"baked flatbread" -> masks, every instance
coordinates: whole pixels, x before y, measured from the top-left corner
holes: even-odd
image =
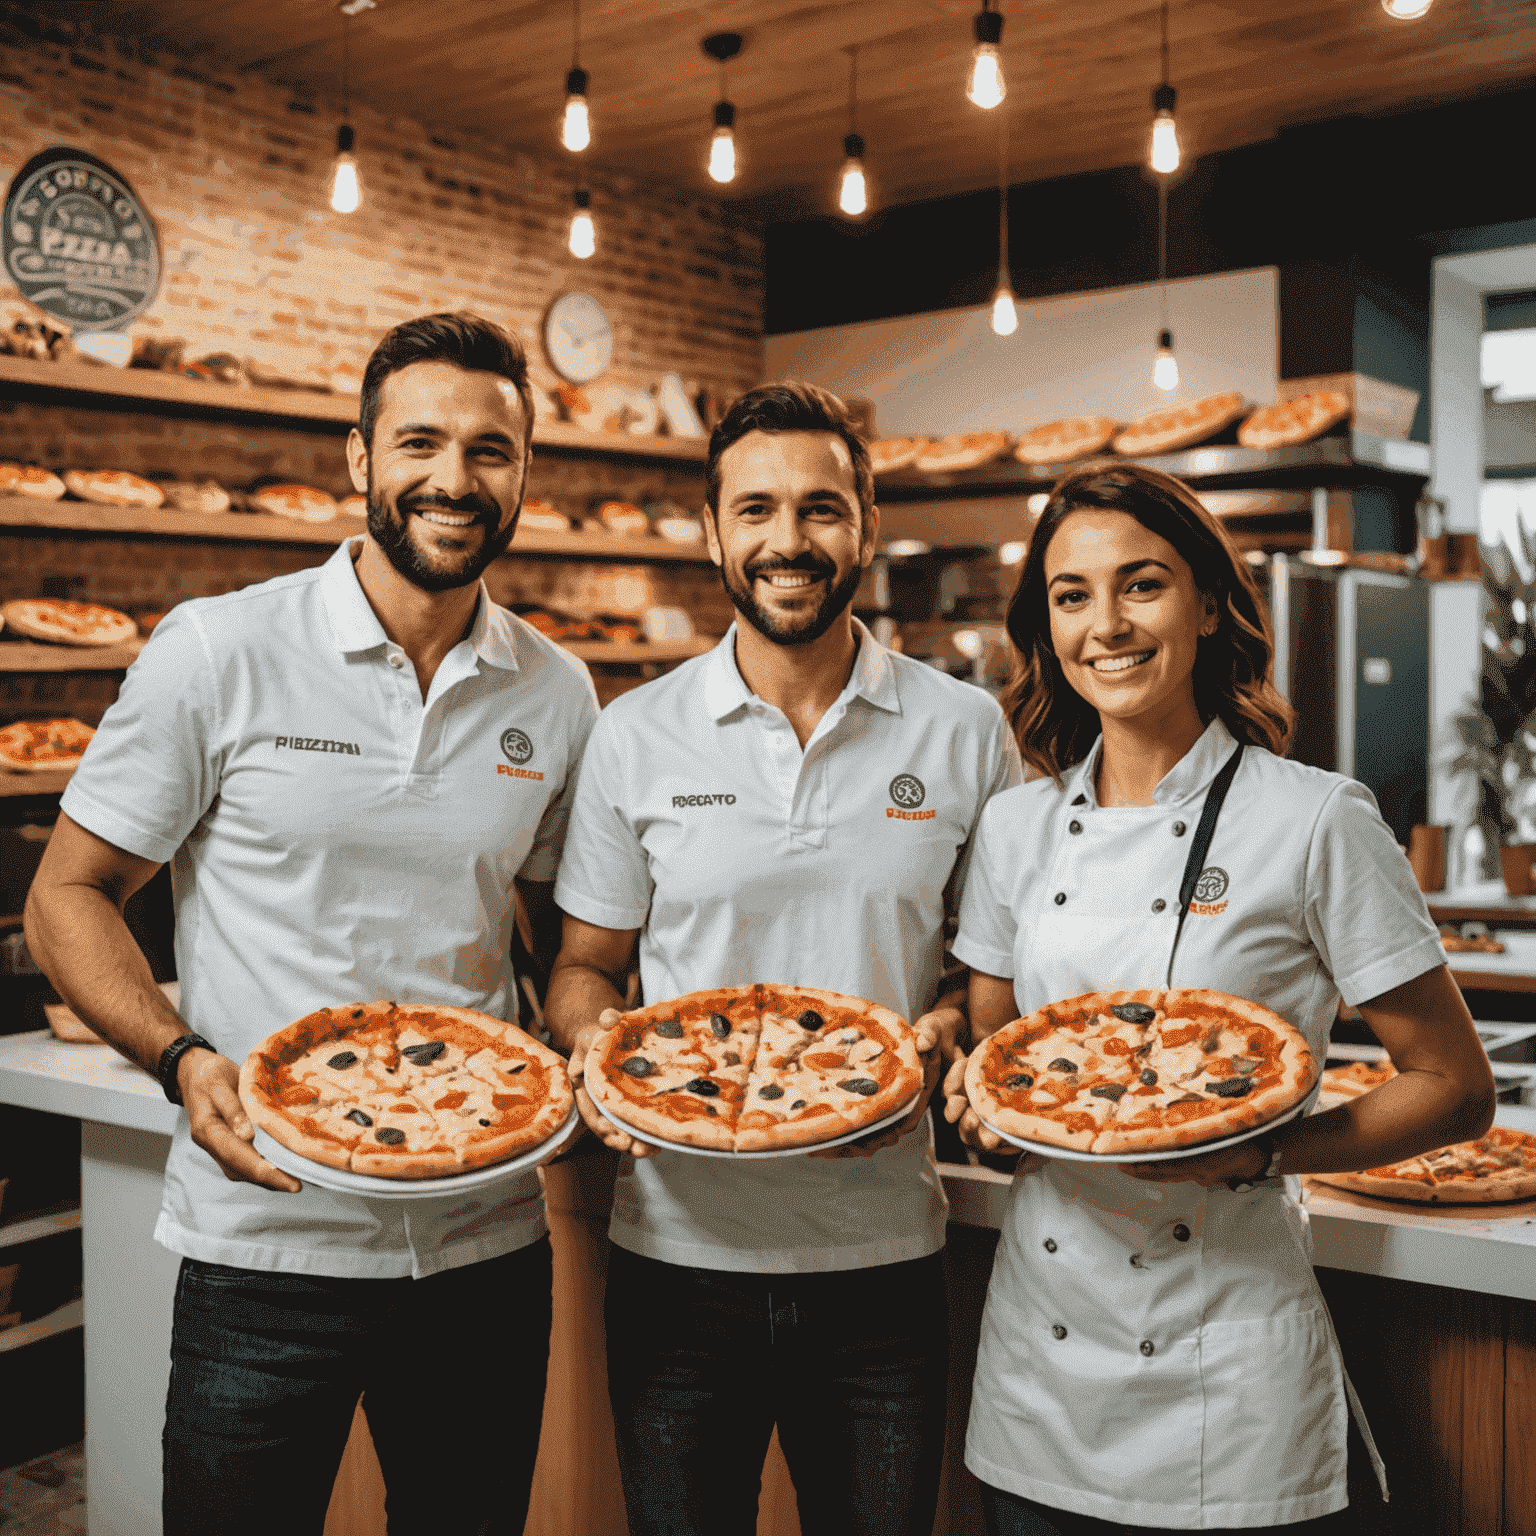
[[[303,485],[290,484],[266,487],[250,494],[249,503],[257,511],[301,521],[315,523],[327,521],[337,516],[338,508],[336,501],[326,493]]]
[[[1240,419],[1248,407],[1241,393],[1234,391],[1214,395],[1182,405],[1158,409],[1138,419],[1115,436],[1111,444],[1116,452],[1129,456],[1141,456],[1165,453],[1199,444]]]
[[[1102,416],[1081,416],[1045,423],[1021,435],[1014,449],[1014,456],[1019,462],[1036,465],[1065,463],[1101,452],[1107,447],[1120,425],[1114,418]]]
[[[164,494],[160,485],[125,471],[90,471],[68,470],[63,477],[67,490],[82,500],[94,503],[135,506],[151,510],[163,504]]]
[[[1237,439],[1242,446],[1263,449],[1298,445],[1311,441],[1350,416],[1352,408],[1349,396],[1337,391],[1318,391],[1259,408],[1240,425]]]
[[[41,500],[57,500],[65,494],[66,486],[61,478],[37,466],[25,466],[14,463],[0,463],[0,494],[14,494]]]
[[[1013,440],[1007,432],[989,430],[954,434],[924,446],[913,460],[913,467],[924,473],[960,472],[977,468],[992,462],[1007,452]]]
[[[37,721],[17,721],[0,729],[0,767],[15,772],[38,772],[77,766],[95,733],[92,728],[72,717]]]
[[[918,456],[930,446],[930,440],[925,438],[897,438],[873,442],[869,446],[872,472],[877,475],[892,472],[912,465]]]
[[[6,627],[25,637],[76,646],[96,646],[120,644],[137,636],[137,625],[128,615],[105,606],[64,599],[15,599],[0,608]]]

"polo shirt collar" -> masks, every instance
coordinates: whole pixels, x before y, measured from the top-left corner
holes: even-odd
[[[1183,805],[1203,795],[1216,775],[1229,759],[1238,743],[1218,716],[1213,719],[1185,756],[1166,774],[1153,793],[1154,806],[1165,807]],[[1074,772],[1066,783],[1069,804],[1093,808],[1097,806],[1095,787],[1096,771],[1102,748],[1101,735],[1084,761]]]
[[[859,645],[852,674],[843,696],[856,695],[877,707],[895,714],[901,713],[895,669],[889,654],[857,617],[852,622]],[[734,621],[720,642],[709,654],[705,664],[704,691],[705,704],[711,718],[718,722],[751,703],[754,696],[739,672],[734,651],[737,625]]]
[[[388,644],[388,637],[361,588],[354,562],[359,540],[345,540],[321,570],[321,591],[338,649],[344,653],[362,652]],[[480,659],[489,665],[511,671],[517,671],[515,622],[510,614],[493,603],[482,581],[479,585],[479,600],[468,641]]]

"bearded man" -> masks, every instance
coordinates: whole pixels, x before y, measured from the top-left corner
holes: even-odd
[[[868,452],[841,400],[810,385],[781,382],[742,395],[712,433],[707,474],[706,537],[739,619],[713,651],[614,701],[597,723],[584,761],[555,895],[565,926],[546,1011],[589,1128],[624,1156],[614,1202],[607,1306],[609,1379],[631,1536],[750,1536],[756,1529],[760,1470],[775,1425],[793,1478],[805,1536],[925,1536],[932,1528],[944,1434],[947,1334],[942,1266],[946,1205],[933,1157],[926,1100],[964,1021],[964,991],[944,980],[944,928],[982,805],[1020,777],[1017,753],[999,706],[985,693],[882,647],[850,611],[856,589],[876,550],[879,525]],[[868,998],[914,1021],[927,1072],[924,1094],[895,1128],[836,1151],[737,1164],[647,1146],[599,1115],[581,1081],[587,1049],[616,1022],[636,941],[644,1001],[655,1004],[697,989],[764,982],[827,988]]]
[[[540,1184],[531,1170],[461,1196],[389,1200],[307,1187],[260,1156],[236,1092],[239,1064],[268,1033],[316,1009],[376,998],[465,1007],[514,1021],[519,1007],[508,953],[518,892],[547,953],[554,951],[551,891],[580,756],[597,707],[583,664],[490,600],[480,576],[513,538],[525,488],[534,411],[523,352],[503,328],[469,314],[434,314],[395,327],[372,353],[347,453],[353,485],[369,497],[368,531],[318,568],[178,607],[156,628],[71,781],[26,910],[27,945],[63,997],[101,1036],[160,1080],[179,1115],[155,1237],[183,1259],[175,1299],[163,1469],[166,1536],[267,1532],[279,1492],[285,1526],[318,1533],[360,1396],[384,1476],[391,1533],[521,1533],[539,1438],[550,1313],[551,1264]],[[165,861],[172,864],[181,1017],[165,1000],[122,918],[122,905]],[[466,1350],[460,1323],[481,1319]]]

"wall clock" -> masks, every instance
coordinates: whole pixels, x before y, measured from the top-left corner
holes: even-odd
[[[609,318],[599,302],[586,293],[572,292],[563,295],[551,305],[544,322],[544,344],[550,360],[562,377],[574,384],[583,384],[598,378],[610,364],[613,350],[613,334]]]

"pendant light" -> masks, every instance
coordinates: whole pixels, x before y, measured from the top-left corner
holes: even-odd
[[[1175,121],[1176,91],[1169,81],[1168,2],[1164,0],[1161,11],[1162,80],[1153,93],[1154,118],[1150,145],[1150,165],[1152,170],[1162,175],[1170,174],[1179,168],[1181,157]]]
[[[995,108],[1006,97],[1006,86],[1002,71],[999,48],[1004,18],[991,8],[993,0],[983,0],[983,10],[975,16],[973,23],[975,46],[967,90],[968,99],[974,104],[985,109]]]
[[[714,129],[709,150],[708,173],[714,181],[724,184],[734,181],[736,174],[736,149],[734,133],[735,107],[727,98],[726,79],[726,61],[740,53],[743,41],[739,33],[717,33],[706,37],[702,43],[703,51],[720,64],[720,99],[714,107]]]
[[[561,144],[570,153],[581,153],[590,145],[590,120],[586,97],[590,77],[580,66],[579,58],[580,38],[580,0],[573,0],[573,64],[566,77],[566,99],[561,131]]]
[[[867,182],[862,160],[865,149],[864,141],[857,131],[857,46],[848,48],[850,56],[849,130],[843,141],[846,158],[842,168],[838,204],[842,213],[851,218],[855,218],[865,213],[868,205]]]
[[[339,8],[345,16],[343,31],[343,120],[337,129],[336,152],[332,167],[329,198],[331,209],[342,214],[354,213],[360,205],[362,194],[361,183],[354,151],[355,139],[354,129],[347,120],[350,116],[350,28],[352,15],[374,7],[374,0],[347,0]]]
[[[574,192],[574,210],[569,228],[568,247],[572,255],[579,259],[588,259],[595,253],[595,227],[590,211],[590,193],[586,187],[578,185]]]
[[[1162,390],[1171,391],[1179,388],[1180,378],[1177,360],[1174,352],[1173,335],[1168,323],[1167,277],[1166,268],[1167,192],[1166,179],[1160,179],[1158,187],[1159,204],[1158,215],[1158,252],[1161,324],[1158,336],[1157,351],[1152,378],[1153,385]]]
[[[1383,10],[1392,18],[1400,20],[1414,20],[1426,15],[1434,0],[1381,0]]]
[[[1011,335],[1016,331],[1018,322],[1010,275],[1008,235],[1007,119],[1005,113],[999,117],[999,278],[992,309],[991,324],[993,332],[1001,338]]]

